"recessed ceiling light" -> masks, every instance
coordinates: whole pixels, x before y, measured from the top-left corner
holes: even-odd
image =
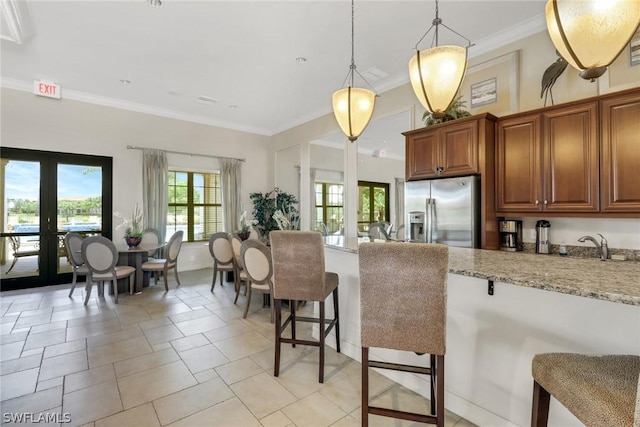
[[[238,106],[234,104],[230,104],[229,107],[231,109],[237,109],[238,107]]]
[[[299,64],[305,63],[307,62],[307,58],[303,57],[298,57],[294,60],[296,60],[296,62],[301,63]]]
[[[196,99],[196,101],[201,103],[208,104],[215,104],[218,102],[217,99],[211,97],[205,96],[198,96]]]
[[[127,79],[120,79],[120,82],[124,85],[132,84],[131,83],[131,81]]]
[[[150,5],[155,7],[159,7],[162,6],[163,2],[162,0],[147,0]]]
[[[179,96],[182,94],[178,91],[174,90],[170,90],[168,93],[169,95],[174,96]]]

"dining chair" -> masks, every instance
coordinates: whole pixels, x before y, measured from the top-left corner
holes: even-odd
[[[111,281],[115,298],[115,302],[118,303],[118,287],[117,280],[124,278],[129,277],[130,294],[133,294],[134,283],[133,279],[136,268],[129,266],[116,266],[118,259],[118,251],[112,241],[103,236],[92,236],[84,239],[81,246],[81,252],[84,263],[88,269],[87,280],[85,289],[86,293],[84,305],[88,303],[90,296],[93,282],[96,281],[100,282],[98,289],[99,296],[104,296],[104,281]]]
[[[319,382],[324,383],[325,339],[335,326],[336,350],[340,352],[338,288],[339,278],[337,274],[325,271],[324,240],[322,233],[314,231],[286,231],[280,230],[270,232],[270,237],[273,267],[273,297],[275,308],[275,316],[276,338],[274,368],[274,376],[279,376],[281,343],[299,344],[319,347]],[[300,339],[296,339],[296,321],[315,323],[319,324],[319,340],[315,341]],[[297,317],[294,301],[314,301],[319,303],[319,318],[307,317]],[[334,319],[325,319],[325,301],[331,294],[333,297]],[[290,314],[285,321],[281,322],[281,300],[290,300]],[[291,330],[291,338],[286,338],[282,335],[289,325]]]
[[[177,266],[178,257],[182,244],[184,232],[181,230],[174,233],[169,240],[165,249],[165,254],[166,258],[162,259],[156,259],[152,258],[141,265],[142,272],[162,273],[164,280],[165,290],[168,291],[168,271],[173,268],[178,287],[180,283]],[[157,283],[157,276],[156,278],[156,285]]]
[[[20,250],[21,242],[19,236],[8,236],[9,240],[12,250],[12,254],[13,260],[11,265],[9,269],[4,274],[9,274],[16,264],[18,259],[24,257],[38,256],[38,269],[39,271],[40,257],[40,249],[36,248],[32,250]]]
[[[273,292],[273,265],[270,250],[261,242],[257,240],[247,240],[241,243],[241,257],[247,278],[247,300],[243,318],[247,317],[251,301],[252,290],[256,290],[264,293],[268,293],[271,299]],[[275,309],[274,304],[271,304],[271,323],[274,323],[274,313]]]
[[[387,224],[389,223],[383,222],[374,222],[369,225],[368,232],[368,237],[372,240],[378,239],[385,240],[390,240],[390,237],[387,231]]]
[[[245,285],[245,296],[247,293],[247,285],[248,279],[247,274],[245,270],[241,255],[241,246],[243,241],[236,232],[229,235],[229,239],[231,244],[235,262],[236,270],[234,273],[234,278],[236,290],[236,295],[234,300],[234,304],[236,304],[240,291],[241,285],[244,281]]]
[[[89,271],[88,267],[84,263],[82,255],[82,246],[83,238],[79,233],[73,232],[67,232],[64,237],[67,258],[72,267],[72,272],[73,276],[71,289],[68,296],[71,297],[75,288],[77,280],[77,276],[87,276]]]
[[[411,244],[396,242],[381,244],[367,242],[359,245],[360,322],[362,385],[361,422],[364,427],[368,426],[369,413],[377,415],[432,424],[443,427],[445,422],[444,395],[445,364],[447,280],[448,276],[448,246],[440,244]],[[397,410],[386,407],[373,406],[369,404],[369,368],[374,368],[419,374],[430,375],[431,409],[429,415]],[[389,349],[429,355],[429,367],[369,360],[369,348]]]
[[[148,229],[144,230],[142,240],[143,244],[149,244],[158,245],[162,240],[161,234],[158,230],[153,228]],[[148,256],[151,258],[160,258],[162,257],[161,253],[161,249],[155,249],[148,252]]]
[[[591,355],[571,353],[543,353],[535,355],[532,361],[533,390],[531,427],[546,427],[548,420],[550,399],[551,395],[586,426],[640,426],[640,355]]]
[[[223,232],[219,232],[211,235],[208,246],[210,253],[214,260],[214,267],[211,291],[212,293],[214,288],[216,279],[216,273],[220,272],[220,281],[222,286],[224,282],[223,277],[223,272],[234,272],[236,268],[234,258],[232,246],[227,233]]]
[[[260,235],[255,226],[251,226],[250,228],[250,232],[249,239],[254,240],[258,240],[260,239]]]

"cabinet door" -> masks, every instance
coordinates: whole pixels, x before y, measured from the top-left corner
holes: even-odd
[[[417,179],[421,179],[439,176],[435,169],[439,166],[438,155],[439,132],[435,131],[433,132],[428,132],[417,135],[408,136],[406,142],[406,174],[408,180]]]
[[[472,121],[448,127],[441,130],[440,141],[440,163],[438,166],[442,168],[442,172],[441,176],[458,176],[478,173],[478,125],[477,121]]]
[[[599,155],[597,133],[597,102],[593,102],[586,104],[574,105],[569,107],[556,109],[543,113],[543,127],[544,131],[543,144],[544,156],[543,165],[544,175],[543,210],[547,212],[598,212],[599,206]]]
[[[530,115],[499,121],[497,128],[498,139],[497,150],[497,172],[496,176],[497,194],[497,210],[504,212],[533,212],[542,210],[541,196],[541,165],[540,114]]]
[[[602,157],[602,172],[601,176],[602,212],[640,212],[640,92],[617,97],[601,101]]]

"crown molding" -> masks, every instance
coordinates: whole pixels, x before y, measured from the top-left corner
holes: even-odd
[[[272,136],[272,132],[267,129],[248,126],[236,123],[214,120],[208,117],[200,116],[152,106],[144,104],[130,102],[114,98],[105,97],[80,91],[63,88],[62,99],[66,99],[131,111],[163,117],[211,126],[267,136]],[[33,93],[33,82],[26,82],[22,80],[7,78],[2,78],[0,84],[1,87]]]

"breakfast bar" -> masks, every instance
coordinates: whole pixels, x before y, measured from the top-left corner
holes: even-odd
[[[460,248],[451,247],[450,252],[447,297],[447,339],[445,395],[446,408],[479,425],[504,426],[528,425],[530,421],[532,392],[531,360],[535,354],[550,352],[573,352],[587,354],[640,354],[640,263],[629,261],[604,261],[590,259]],[[326,267],[340,275],[340,307],[342,328],[341,345],[344,353],[359,360],[360,356],[359,292],[357,243],[350,245],[335,237],[325,245]],[[428,396],[428,377],[402,373],[391,378],[424,396]],[[387,362],[427,364],[420,356],[401,352],[375,349],[374,355]],[[561,405],[551,400],[550,425],[581,425],[579,421]]]

